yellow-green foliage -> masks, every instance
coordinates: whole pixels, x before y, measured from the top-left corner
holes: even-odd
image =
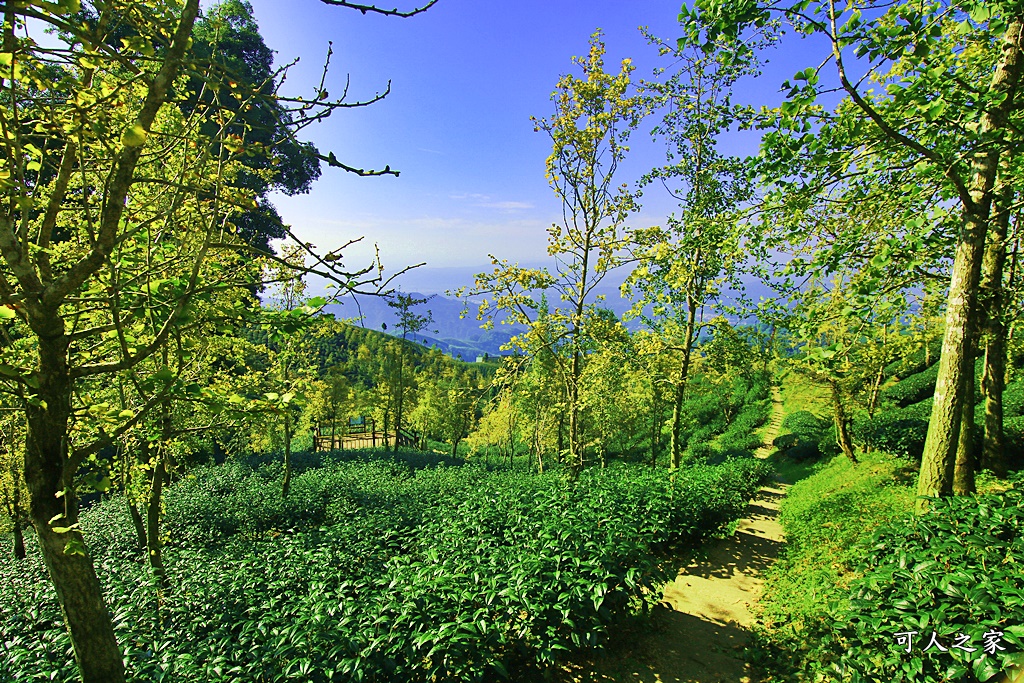
[[[805,410],[821,415],[826,413],[830,399],[827,387],[813,382],[805,376],[792,370],[787,370],[779,376],[780,390],[783,401],[783,416]]]
[[[768,571],[764,595],[760,601],[765,627],[774,632],[771,637],[796,637],[811,623],[820,618],[829,602],[845,598],[845,589],[854,577],[852,569],[858,558],[857,543],[868,537],[880,524],[904,515],[912,509],[915,497],[913,472],[907,469],[907,463],[882,454],[863,455],[861,463],[854,466],[847,458],[838,456],[818,466],[815,474],[793,485],[782,505],[780,520],[785,528],[787,544],[783,557]]]

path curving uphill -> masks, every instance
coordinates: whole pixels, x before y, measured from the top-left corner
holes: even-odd
[[[777,519],[779,504],[788,489],[788,484],[776,483],[759,490],[749,505],[734,534],[709,545],[701,555],[693,558],[665,588],[662,602],[655,608],[653,632],[642,636],[628,656],[612,654],[595,662],[591,671],[577,672],[578,680],[589,681],[660,683],[754,683],[753,673],[742,657],[754,620],[751,608],[760,595],[763,573],[776,559],[784,541],[782,528]],[[764,438],[764,445],[755,455],[763,459],[770,454],[772,442],[780,430],[783,416],[781,397],[778,387],[773,387],[773,409]]]

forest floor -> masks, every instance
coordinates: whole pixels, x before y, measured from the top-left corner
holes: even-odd
[[[654,609],[650,626],[622,634],[606,652],[590,661],[577,663],[570,672],[572,679],[581,683],[603,682],[614,683],[751,683],[757,680],[743,656],[754,620],[751,608],[760,595],[763,572],[775,561],[784,541],[782,529],[777,520],[779,504],[789,486],[782,481],[758,490],[732,535],[709,543],[693,556],[683,559],[676,579],[665,586],[662,600]],[[783,413],[781,395],[777,387],[773,389],[773,411],[764,436],[764,446],[755,455],[765,459],[772,450],[771,444],[781,428]]]

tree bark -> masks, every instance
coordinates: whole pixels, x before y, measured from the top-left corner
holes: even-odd
[[[167,581],[165,569],[162,560],[162,545],[160,537],[160,525],[162,513],[162,491],[167,478],[166,455],[158,452],[153,464],[151,485],[147,508],[146,528],[148,559],[151,568],[161,587],[167,589]]]
[[[13,550],[15,558],[20,560],[25,559],[27,555],[26,551],[21,519],[16,519],[14,524],[13,533]]]
[[[837,442],[844,454],[855,464],[858,462],[856,457],[852,440],[849,430],[849,425],[850,419],[846,413],[838,383],[834,380],[829,380],[833,409],[834,422],[836,430],[836,436]]]
[[[982,311],[984,319],[983,325],[984,367],[982,375],[982,391],[985,402],[985,418],[981,457],[981,466],[991,470],[997,477],[1006,477],[1007,471],[1003,425],[1003,394],[1005,387],[1006,359],[1006,328],[1004,320],[1004,297],[1003,282],[1010,209],[1014,196],[1011,186],[1007,182],[997,204],[998,212],[992,225],[983,260],[981,283]]]
[[[696,313],[696,305],[692,298],[688,297],[687,320],[680,367],[680,376],[675,388],[675,393],[673,407],[673,420],[671,438],[671,456],[670,469],[677,469],[681,466],[682,446],[680,437],[682,413],[682,405],[684,401],[695,333]]]
[[[74,471],[69,462],[67,444],[68,422],[71,412],[71,382],[67,359],[68,338],[63,334],[63,321],[54,313],[51,334],[39,334],[38,396],[46,404],[27,406],[28,429],[25,459],[26,482],[30,493],[30,509],[44,561],[52,581],[71,640],[83,683],[123,683],[124,667],[109,613],[104,603],[100,583],[82,535],[78,529],[78,503],[74,487]]]
[[[129,501],[128,506],[136,534],[137,550],[144,551],[147,547],[147,538],[145,525],[138,507],[135,503]]]
[[[570,475],[574,480],[583,469],[583,455],[580,432],[579,380],[582,374],[582,354],[578,350],[573,352],[572,373],[568,389],[569,405],[569,419],[568,432],[570,459],[569,467]]]
[[[958,496],[974,494],[976,492],[975,481],[976,458],[973,438],[974,434],[974,416],[975,408],[973,400],[975,385],[973,368],[965,380],[967,384],[965,391],[968,397],[963,406],[957,452],[954,468],[953,493]]]
[[[286,499],[289,493],[292,472],[291,457],[291,416],[286,405],[284,419],[284,459],[282,489],[282,497]],[[397,432],[396,434],[396,445],[397,443]]]
[[[20,469],[16,467],[12,466],[11,470],[13,488],[11,502],[11,515],[13,526],[13,550],[15,558],[20,560],[26,558],[26,551],[23,532],[23,523],[21,503],[21,484]]]
[[[972,202],[964,205],[964,220],[956,250],[947,303],[945,330],[933,405],[918,483],[918,511],[927,508],[927,497],[947,496],[952,493],[954,471],[965,402],[973,398],[965,396],[967,371],[973,373],[970,351],[972,325],[977,315],[977,294],[1000,150],[993,144],[989,149],[976,152],[971,167],[970,193]],[[1002,54],[989,91],[1004,94],[1002,101],[983,115],[979,133],[993,135],[1004,127],[1009,111],[1013,109],[1022,64],[1024,16],[1011,16],[1002,42]]]

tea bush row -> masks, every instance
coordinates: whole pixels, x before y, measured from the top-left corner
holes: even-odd
[[[1020,572],[1020,559],[1024,554],[1024,495],[1018,490],[976,497],[958,497],[936,501],[926,515],[908,517],[880,529],[864,547],[857,571],[861,576],[851,586],[849,603],[831,616],[831,628],[818,657],[820,665],[829,665],[837,679],[857,682],[902,680],[935,683],[942,681],[985,681],[1013,665],[1024,664],[1024,572]],[[986,652],[983,645],[985,633],[1000,632],[1002,651]],[[917,631],[909,653],[896,634]],[[960,633],[974,651],[950,647]],[[948,651],[933,647],[924,652],[933,632]]]
[[[488,681],[525,668],[544,669],[570,651],[603,645],[614,625],[629,613],[650,604],[662,579],[657,552],[675,543],[694,543],[736,518],[768,472],[762,461],[734,460],[719,466],[698,465],[678,473],[624,466],[585,471],[575,483],[560,477],[469,466],[416,469],[397,461],[362,459],[309,469],[294,478],[290,498],[281,501],[276,469],[226,465],[205,470],[167,490],[167,563],[170,587],[160,600],[134,543],[131,524],[121,499],[112,499],[83,514],[82,524],[95,556],[132,677],[141,681]],[[11,680],[75,680],[69,643],[39,557],[34,553],[26,561],[0,558],[0,652]]]

